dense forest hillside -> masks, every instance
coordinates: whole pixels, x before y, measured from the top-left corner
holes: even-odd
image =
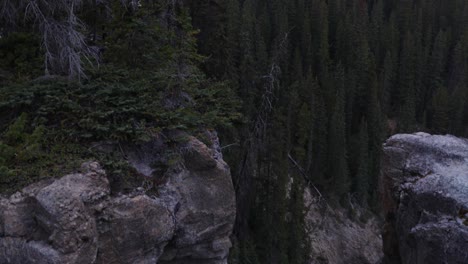
[[[189,130],[194,134],[215,128],[221,137],[223,154],[231,167],[237,198],[237,218],[234,233],[235,241],[231,256],[232,263],[305,263],[309,249],[304,223],[303,188],[312,188],[315,195],[333,206],[346,206],[351,203],[376,210],[377,186],[382,142],[386,136],[399,132],[423,131],[468,136],[468,2],[464,0],[191,0],[183,1],[147,0],[133,1],[94,0],[20,1],[1,0],[0,10],[0,191],[10,191],[73,166],[77,162],[91,157],[103,160],[115,178],[128,172],[123,157],[104,157],[90,147],[96,142],[107,140],[122,142],[147,140],[173,129]]]
[[[238,142],[239,146],[226,147],[225,152],[234,171],[238,197],[238,216],[236,235],[241,239],[241,256],[238,263],[304,263],[307,240],[301,234],[301,189],[304,183],[313,183],[330,202],[337,201],[347,206],[349,201],[376,208],[378,178],[381,146],[384,137],[399,132],[424,131],[468,136],[468,3],[463,0],[378,0],[374,1],[344,0],[270,0],[228,0],[225,4],[220,1],[192,1],[194,24],[203,30],[209,27],[210,35],[200,35],[200,51],[210,57],[204,70],[220,79],[229,80],[242,100],[242,112],[248,122],[235,131],[223,131],[226,145]],[[225,11],[225,16],[210,16],[203,12],[215,10],[214,5]]]

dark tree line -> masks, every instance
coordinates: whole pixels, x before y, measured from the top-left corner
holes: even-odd
[[[304,236],[288,228],[303,228],[304,223],[290,215],[298,217],[304,210],[299,189],[284,187],[292,182],[313,183],[331,201],[346,203],[350,200],[375,208],[377,197],[376,181],[379,170],[381,144],[386,137],[394,133],[424,131],[432,133],[448,133],[468,137],[468,61],[468,3],[464,0],[292,0],[228,0],[225,5],[214,1],[196,1],[192,10],[195,25],[203,29],[210,28],[210,37],[199,38],[201,51],[211,56],[205,71],[218,78],[229,80],[243,102],[243,112],[247,121],[235,131],[225,131],[225,142],[240,141],[240,147],[227,149],[226,154],[233,168],[238,197],[238,217],[236,235],[241,240],[235,263],[267,263],[304,263],[307,242]],[[213,17],[209,24],[197,18],[198,10],[204,10],[204,6],[216,6],[224,11],[225,16]],[[274,90],[264,90],[273,66],[276,70]],[[262,102],[269,97],[269,107],[267,113]],[[300,173],[291,159],[302,169]],[[290,249],[305,249],[295,253]],[[259,134],[258,127],[259,116],[261,124]]]

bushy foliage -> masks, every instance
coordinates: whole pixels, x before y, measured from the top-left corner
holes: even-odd
[[[82,32],[94,35],[92,43],[101,49],[101,60],[99,65],[93,65],[88,61],[82,61],[88,78],[73,82],[66,76],[49,75],[41,76],[43,65],[36,63],[42,59],[41,51],[34,41],[37,33],[31,32],[9,33],[0,39],[0,61],[7,63],[2,69],[10,78],[4,79],[0,91],[0,131],[24,131],[47,145],[32,144],[30,140],[23,144],[36,146],[37,158],[33,163],[42,168],[32,172],[20,162],[20,157],[10,155],[13,147],[22,149],[26,146],[8,145],[11,132],[5,132],[0,139],[5,142],[0,157],[3,165],[1,169],[3,179],[25,175],[38,178],[43,176],[42,167],[61,168],[46,162],[65,148],[75,148],[76,153],[63,153],[66,157],[57,159],[57,164],[69,159],[98,158],[109,164],[108,168],[118,173],[124,166],[118,161],[124,157],[108,158],[89,151],[86,147],[90,143],[103,140],[122,142],[147,141],[157,134],[167,130],[180,129],[194,132],[205,129],[231,125],[242,118],[238,112],[238,99],[227,83],[208,78],[199,68],[205,58],[197,53],[196,36],[198,31],[193,29],[187,9],[177,2],[165,3],[142,2],[140,7],[130,7],[116,3],[109,5],[107,11],[112,12],[110,16],[98,7],[92,10],[106,18],[95,20],[90,12],[80,13],[83,21],[88,23],[89,29],[95,28],[94,32]],[[7,187],[15,187],[15,182],[9,182]],[[21,114],[26,112],[28,119]]]
[[[83,149],[76,145],[52,144],[53,139],[47,137],[47,133],[44,126],[38,126],[34,128],[29,126],[29,117],[24,113],[19,116],[17,120],[10,125],[3,134],[0,139],[0,191],[11,192],[32,182],[56,174],[57,172],[64,173],[68,172],[70,168],[75,167],[80,160],[80,153],[83,153]]]
[[[37,36],[31,33],[25,32],[15,32],[6,37],[0,37],[0,85],[5,82],[15,80],[27,80],[40,74],[41,74],[42,61],[42,57],[40,53],[40,48],[37,41]]]
[[[109,75],[102,75],[92,81],[82,84],[57,81],[47,81],[40,83],[17,84],[2,88],[4,100],[0,104],[0,109],[10,114],[11,118],[15,117],[15,113],[25,112],[30,113],[32,124],[45,126],[57,133],[73,141],[106,139],[126,141],[143,140],[165,129],[198,129],[202,127],[215,127],[219,125],[228,126],[234,120],[239,118],[236,109],[235,101],[225,97],[228,88],[222,84],[211,85],[208,80],[191,84],[193,91],[192,95],[187,95],[187,99],[191,101],[188,105],[171,109],[167,109],[164,104],[164,90],[158,90],[156,85],[147,80],[132,80],[128,72],[115,70],[111,75],[113,81],[105,80]]]

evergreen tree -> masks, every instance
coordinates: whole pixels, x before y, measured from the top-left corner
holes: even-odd
[[[467,100],[468,91],[467,86],[468,88],[468,59],[467,52],[464,52],[462,41],[460,40],[454,48],[453,52],[453,56],[451,61],[449,70],[450,74],[448,81],[448,90],[452,92],[449,101],[452,102],[449,116],[451,117],[450,133],[459,134],[463,134],[465,128],[464,122],[465,110],[467,107],[466,99]]]
[[[415,46],[413,37],[411,33],[407,31],[404,41],[400,57],[399,76],[399,92],[399,100],[401,106],[399,110],[401,132],[409,132],[414,129],[415,121],[415,59]]]
[[[226,6],[226,27],[225,31],[226,45],[226,54],[224,58],[225,62],[225,78],[230,80],[234,83],[238,83],[239,78],[238,67],[239,61],[238,61],[240,50],[239,44],[240,34],[240,26],[241,17],[239,1],[237,0],[228,0]]]
[[[345,121],[345,102],[344,79],[344,74],[342,66],[340,64],[335,72],[336,88],[336,98],[332,116],[331,116],[329,132],[329,177],[330,183],[329,190],[332,190],[338,198],[342,198],[349,190],[349,185],[347,161],[346,141],[345,130],[346,126]]]
[[[369,154],[368,156],[369,146],[368,129],[367,122],[362,118],[361,122],[359,134],[359,148],[360,146],[359,155],[358,168],[355,185],[356,185],[355,189],[357,196],[358,200],[361,204],[366,205],[368,198],[368,192],[370,187],[369,180],[371,178],[369,172]]]
[[[309,76],[307,80],[307,86],[312,92],[310,99],[310,106],[313,115],[312,120],[312,126],[310,133],[311,140],[309,141],[308,154],[309,152],[308,159],[306,166],[306,170],[310,172],[311,178],[312,181],[320,185],[325,186],[326,184],[325,173],[327,172],[328,164],[328,129],[329,125],[325,102],[324,97],[321,92],[320,86],[314,78],[312,74],[309,71]]]
[[[299,111],[299,115],[297,119],[297,126],[296,135],[297,141],[295,149],[295,155],[297,159],[303,164],[308,164],[309,156],[308,150],[310,146],[311,142],[311,133],[313,122],[313,117],[308,104],[304,102],[301,106]]]
[[[383,141],[382,132],[383,131],[382,124],[382,110],[378,94],[378,87],[375,64],[372,59],[369,66],[370,70],[369,79],[369,86],[367,92],[367,110],[365,115],[369,126],[368,129],[368,149],[370,158],[369,159],[369,176],[367,180],[369,189],[368,191],[372,196],[372,202],[377,201],[377,191],[378,186],[377,181],[377,177],[370,175],[379,175],[380,171],[381,142]]]
[[[292,178],[292,184],[290,192],[289,207],[290,210],[289,217],[290,220],[288,224],[289,229],[288,232],[289,235],[288,240],[288,255],[290,264],[302,264],[307,262],[307,255],[308,247],[310,247],[308,239],[308,234],[304,232],[305,228],[305,217],[304,198],[303,200],[305,184],[300,175]]]
[[[303,72],[307,73],[308,69],[312,67],[313,60],[312,41],[311,22],[310,15],[310,10],[306,8],[302,28],[301,35],[301,53],[303,60]]]
[[[447,37],[445,32],[439,31],[434,42],[434,44],[431,55],[429,67],[430,67],[428,79],[429,83],[428,84],[430,92],[435,91],[445,85],[443,75],[445,68],[447,56],[446,54],[447,46]]]
[[[254,0],[248,0],[243,3],[241,14],[241,20],[239,40],[240,55],[239,74],[239,96],[245,100],[243,100],[245,112],[250,117],[254,112],[254,100],[256,92],[255,83],[256,75],[255,58],[254,47],[255,49],[254,36]]]
[[[382,79],[381,85],[382,89],[382,92],[380,97],[382,102],[383,111],[391,116],[393,112],[392,105],[392,96],[395,90],[395,81],[397,76],[396,65],[397,60],[395,54],[391,51],[387,51],[384,62],[383,70],[381,79]]]
[[[448,133],[449,122],[449,116],[450,104],[448,92],[446,87],[438,87],[438,88],[434,95],[432,104],[433,110],[432,126],[433,130],[439,133]]]

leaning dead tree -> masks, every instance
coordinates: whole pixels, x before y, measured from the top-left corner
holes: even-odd
[[[247,222],[254,191],[254,178],[257,177],[258,169],[258,161],[259,153],[264,150],[267,143],[268,135],[268,127],[270,123],[271,112],[274,110],[276,96],[275,95],[280,88],[281,69],[279,65],[286,53],[288,40],[288,33],[285,33],[275,47],[275,55],[271,60],[268,71],[265,75],[261,76],[262,81],[262,92],[261,101],[253,120],[252,127],[249,128],[248,137],[242,144],[243,151],[237,175],[234,177],[237,207],[237,214],[235,228],[234,232],[240,237],[244,237],[247,233]]]
[[[25,28],[36,32],[40,35],[41,43],[41,47],[44,53],[44,65],[45,75],[64,75],[71,79],[80,79],[86,77],[84,70],[86,62],[92,65],[98,63],[98,48],[89,44],[86,37],[88,31],[87,26],[77,15],[86,8],[91,8],[100,5],[108,10],[112,0],[0,0],[0,35],[10,32],[14,32],[18,28]],[[123,6],[129,9],[135,9],[139,7],[143,1],[137,0],[119,0],[118,2]]]
[[[87,45],[85,36],[86,28],[85,24],[76,16],[83,6],[84,1],[80,0],[2,0],[0,13],[5,23],[8,27],[13,29],[18,26],[26,26],[39,33],[41,40],[41,47],[44,52],[44,65],[45,75],[65,75],[72,79],[78,79],[86,77],[83,64],[86,62],[97,62],[98,56],[97,48]]]

